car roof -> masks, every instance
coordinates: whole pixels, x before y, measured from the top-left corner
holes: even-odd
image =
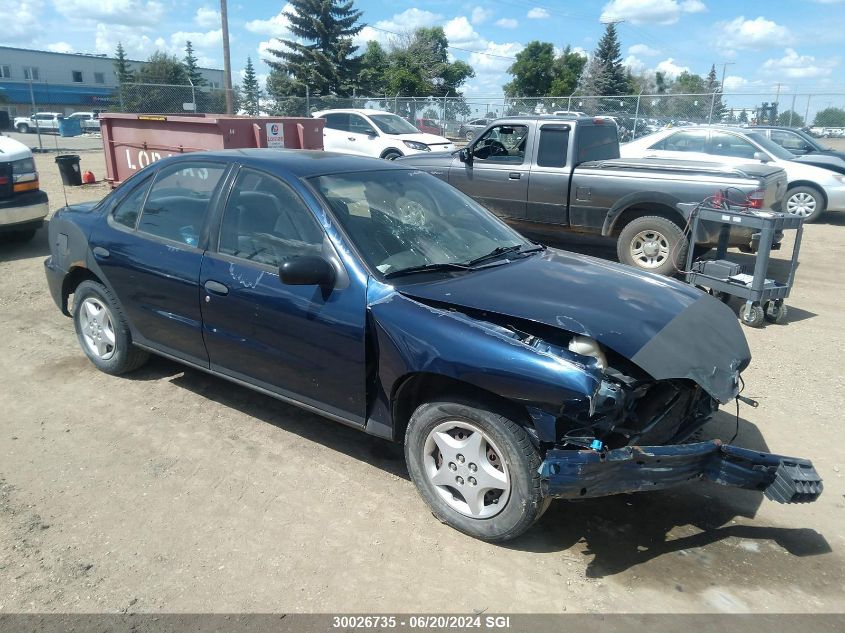
[[[392,170],[411,170],[415,168],[380,159],[316,150],[247,148],[184,154],[166,159],[169,163],[196,160],[222,160],[226,162],[235,162],[280,175],[287,175],[297,178],[302,178],[341,173]]]
[[[340,108],[338,109],[321,110],[313,113],[312,116],[316,117],[332,113],[352,113],[368,115],[377,114],[393,114],[393,113],[386,111],[361,108]]]

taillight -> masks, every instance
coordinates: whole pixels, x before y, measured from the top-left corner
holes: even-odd
[[[18,193],[37,190],[39,189],[39,182],[37,179],[26,182],[15,183],[13,186],[13,192]],[[4,184],[1,181],[0,184]]]
[[[762,209],[765,195],[765,190],[758,189],[748,194],[746,198],[748,207],[754,209]]]
[[[0,186],[4,185],[8,185],[10,181],[8,177],[4,176],[0,176]]]

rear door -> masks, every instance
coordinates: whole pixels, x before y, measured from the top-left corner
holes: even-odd
[[[324,129],[324,150],[345,153],[353,153],[349,147],[350,143],[348,140],[349,135],[349,113],[344,113],[330,113],[323,116],[326,121]]]
[[[530,167],[528,157],[532,149],[532,140],[529,134],[529,126],[522,124],[500,124],[489,128],[468,147],[474,160],[465,162],[454,159],[449,172],[449,183],[477,200],[490,210],[503,217],[524,218],[526,214]]]
[[[201,268],[200,285],[205,341],[213,370],[362,425],[365,418],[365,284],[351,283],[331,244],[313,213],[308,202],[286,182],[266,172],[243,167],[237,176]],[[318,255],[327,258],[336,268],[337,282],[333,288],[281,284],[278,267],[286,260],[300,255]]]
[[[570,124],[552,123],[539,125],[537,143],[536,156],[531,167],[529,182],[526,219],[531,221],[564,225],[569,224],[568,211],[568,201],[571,172],[568,155],[570,142],[571,128]]]
[[[207,367],[208,359],[202,335],[199,284],[206,219],[227,168],[226,164],[199,159],[170,164],[138,181],[96,227],[91,242],[97,245],[93,250],[93,256],[119,300],[134,330],[136,341],[181,359]]]

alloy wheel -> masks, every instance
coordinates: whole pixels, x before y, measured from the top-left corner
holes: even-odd
[[[632,258],[640,267],[647,268],[657,268],[665,262],[670,255],[670,247],[669,242],[665,235],[655,230],[643,230],[636,234],[631,241],[630,247],[630,251]]]
[[[109,360],[114,355],[116,347],[116,339],[112,315],[104,303],[96,297],[88,297],[83,302],[79,311],[80,330],[89,352],[101,360]]]

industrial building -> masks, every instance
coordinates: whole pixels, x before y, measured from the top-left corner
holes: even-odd
[[[102,110],[109,107],[118,84],[115,74],[115,58],[104,55],[73,53],[64,53],[0,46],[0,111],[6,111],[10,119],[40,111],[61,112],[67,114],[75,111]],[[210,87],[219,89],[223,84],[223,70],[202,68],[201,72]],[[140,69],[146,62],[131,60],[128,65],[134,70]]]

